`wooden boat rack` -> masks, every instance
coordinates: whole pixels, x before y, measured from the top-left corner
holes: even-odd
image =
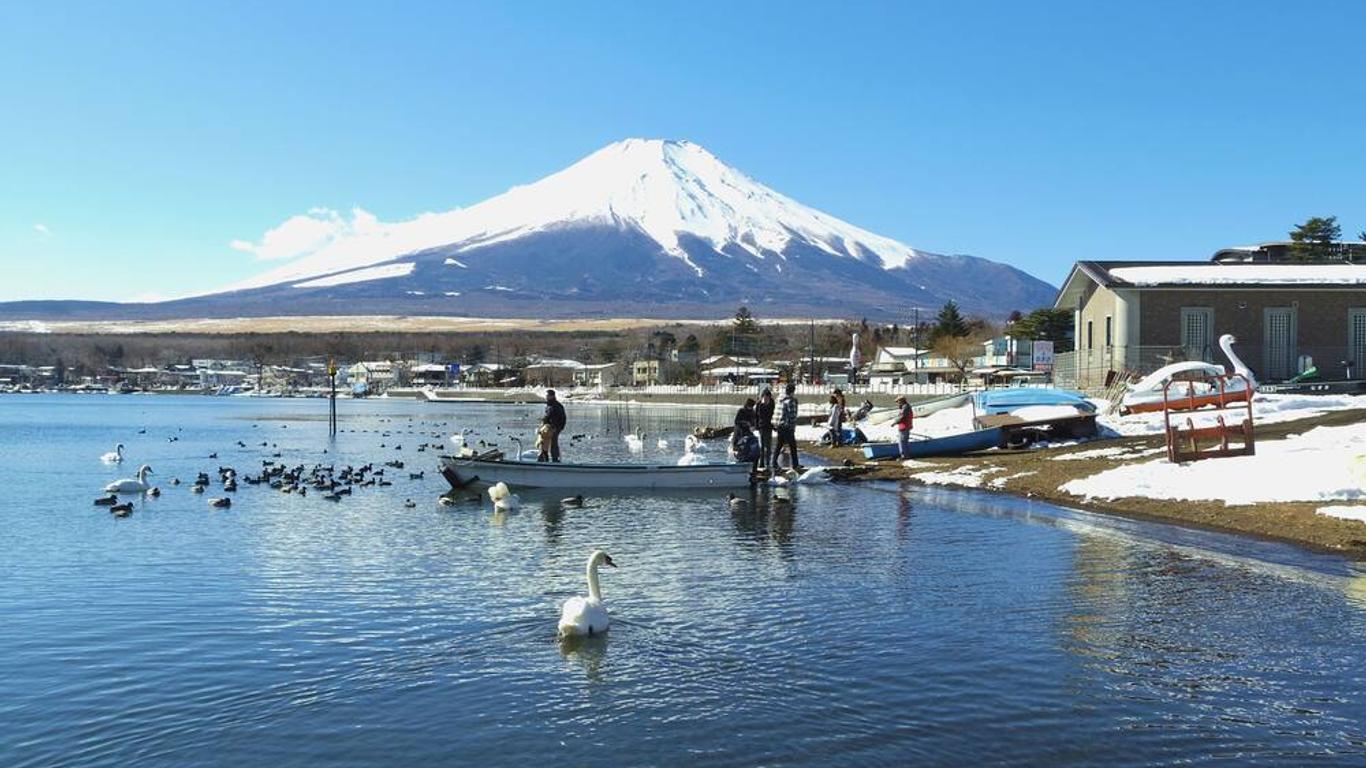
[[[1168,381],[1163,388],[1164,421],[1168,459],[1174,463],[1211,458],[1255,455],[1255,436],[1250,382],[1245,376],[1236,373],[1228,375],[1208,377],[1204,380],[1219,391],[1216,410],[1230,411],[1243,410],[1240,423],[1230,424],[1222,413],[1218,414],[1213,425],[1196,427],[1192,418],[1187,416],[1184,426],[1172,423],[1172,413],[1195,410],[1193,388],[1188,379],[1182,382]],[[1243,381],[1243,391],[1233,390],[1243,407],[1232,406],[1226,397],[1229,383],[1235,378]],[[1175,383],[1186,383],[1188,395],[1172,398],[1170,390]],[[1241,445],[1230,445],[1230,438],[1236,439]],[[1202,446],[1202,440],[1214,442]]]

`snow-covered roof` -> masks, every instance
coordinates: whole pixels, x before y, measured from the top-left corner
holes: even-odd
[[[877,347],[877,357],[881,358],[885,356],[893,358],[913,358],[926,353],[927,350],[918,350],[914,347]]]
[[[568,359],[538,358],[530,361],[526,367],[531,368],[549,367],[550,368],[562,368],[577,369],[582,368],[584,364],[574,360]]]
[[[733,376],[747,376],[778,375],[778,371],[772,369],[759,366],[726,366],[703,370],[701,375],[714,377]]]
[[[421,364],[413,367],[411,371],[415,373],[444,373],[448,370],[446,366],[439,364],[430,363],[428,364]]]
[[[1199,284],[1204,285],[1225,285],[1366,284],[1366,264],[1338,263],[1202,263],[1110,267],[1108,271],[1114,278],[1136,286]]]

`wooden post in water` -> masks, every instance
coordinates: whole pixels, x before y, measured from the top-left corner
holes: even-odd
[[[330,381],[329,414],[329,435],[335,437],[337,430],[337,420],[336,401],[337,397],[336,382],[336,378],[338,370],[335,360],[330,357],[327,369]]]

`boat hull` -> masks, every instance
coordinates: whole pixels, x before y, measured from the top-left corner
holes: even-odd
[[[1004,442],[1004,432],[999,428],[992,428],[957,435],[919,440],[909,442],[907,458],[921,458],[937,456],[952,456],[997,447]],[[865,458],[876,460],[896,458],[900,456],[899,444],[895,443],[871,443],[863,446]]]
[[[737,488],[750,484],[750,464],[670,465],[550,463],[470,459],[446,456],[441,458],[442,472],[453,485],[459,487],[475,482],[492,484],[500,481],[512,487],[570,490],[599,489],[637,489],[641,490]]]

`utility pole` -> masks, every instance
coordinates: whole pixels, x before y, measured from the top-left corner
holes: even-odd
[[[338,372],[338,368],[334,358],[329,358],[327,371],[330,379],[329,416],[329,432],[330,436],[335,437],[337,430],[337,416],[336,403],[337,399],[336,378]]]

